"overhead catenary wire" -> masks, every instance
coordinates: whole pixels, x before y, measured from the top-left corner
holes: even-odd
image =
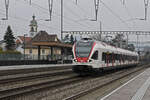
[[[70,18],[70,17],[63,16],[64,18],[68,19],[67,21],[64,22],[67,23],[69,22],[70,25],[70,21],[78,24],[87,28],[87,26],[84,26],[84,24],[82,24],[80,22],[78,22],[77,21]],[[37,4],[34,3],[32,3],[32,6],[34,6],[39,8],[45,10],[46,12],[43,12],[43,13],[48,14],[47,12],[48,9],[45,8]],[[53,11],[53,16],[55,16],[55,17],[60,17],[61,15],[58,14]],[[68,21],[69,19],[70,21]],[[82,27],[79,27],[82,28]],[[55,14],[55,15],[54,14]]]
[[[67,8],[68,11],[79,18],[81,19],[81,17],[73,11],[73,10],[69,9],[70,7],[68,5],[65,5],[65,8]],[[92,29],[94,27],[88,24],[87,22],[83,22],[86,23],[86,25],[84,25],[85,26],[88,28]],[[77,21],[76,21],[77,22]],[[82,25],[83,26],[83,25]]]
[[[130,28],[126,22],[127,21],[125,21],[118,15],[110,8],[101,0],[100,1],[104,6],[106,8],[117,18],[130,30]]]
[[[71,21],[78,23],[77,21],[73,20],[65,16],[62,16],[67,19],[71,20]],[[126,26],[128,26],[125,21],[121,20],[123,23],[126,24]],[[42,8],[42,9],[48,10],[46,8]],[[38,4],[34,4],[35,5],[37,6],[37,5],[39,6]],[[58,16],[61,16],[57,14]],[[40,6],[40,8],[42,7]],[[33,2],[32,5],[33,5]],[[130,28],[130,27],[127,27]],[[55,14],[56,14],[56,13]],[[120,18],[121,19],[121,18]],[[80,24],[81,25],[81,24]]]
[[[125,9],[127,13],[127,14],[130,18],[131,19],[136,19],[134,18],[133,17],[131,13],[130,13],[125,3],[123,5],[123,6]],[[131,20],[133,23],[133,28],[136,26],[135,21],[136,20]],[[122,1],[123,0],[119,0],[121,1]],[[125,0],[123,1],[125,2]],[[121,3],[122,3],[123,2],[121,2]]]
[[[13,18],[13,20],[15,20],[14,22],[17,24],[12,24],[13,27],[14,25],[18,27],[20,28],[18,29],[21,29],[25,31],[29,30],[27,29],[23,28],[25,27],[20,27],[23,25],[18,25],[18,23],[16,21],[16,18]],[[5,15],[4,13],[0,12],[0,14]],[[10,16],[10,18],[11,18],[11,17]],[[7,21],[8,21],[8,20],[7,19]]]
[[[66,16],[62,16],[65,18],[68,19],[69,17],[66,18]],[[123,20],[120,16],[119,17]],[[87,29],[89,27],[88,25]],[[19,1],[21,0],[17,0]],[[65,20],[67,21],[69,20]],[[122,1],[123,1],[124,0],[122,0]],[[148,0],[148,1],[149,1],[150,0]],[[114,15],[114,14],[113,13],[113,15]],[[71,18],[71,20],[72,20],[72,19]],[[74,21],[75,21],[75,20],[74,19]],[[122,20],[122,22],[123,22],[123,21]],[[80,23],[80,22],[79,21],[79,23]],[[124,24],[125,24],[125,23],[124,22]],[[127,24],[127,23],[126,22],[126,24]],[[82,26],[82,25],[81,24],[81,26]],[[86,26],[87,26],[87,25],[86,24]]]
[[[70,18],[71,17],[63,16],[64,18],[69,20],[84,27],[87,28],[92,28],[88,25],[90,24],[86,24],[86,25],[82,23]],[[47,11],[48,9],[45,8],[39,5],[32,2],[32,6],[35,6]],[[62,16],[60,15],[53,11],[53,15],[54,14],[58,16]],[[81,26],[80,28],[82,28]]]
[[[80,4],[76,5],[76,3],[72,0],[68,0],[71,2],[75,4],[78,8],[81,12],[82,10],[82,14],[83,12],[86,16],[88,13],[82,6],[78,5]]]
[[[30,20],[23,18],[10,15],[10,18],[17,19],[15,20],[20,20],[26,22]],[[52,30],[56,30],[60,31],[60,29],[49,26],[48,26],[44,24],[39,23],[39,25],[44,26],[48,28],[51,28]],[[1,8],[0,10],[2,11]]]

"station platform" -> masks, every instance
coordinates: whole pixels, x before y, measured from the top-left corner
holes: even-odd
[[[107,95],[100,99],[101,100],[150,100],[150,68],[146,70],[142,73],[130,80],[126,83],[116,89]]]
[[[6,66],[0,66],[0,71],[5,70],[11,70],[20,69],[24,69],[37,68],[51,67],[58,67],[65,66],[69,66],[67,67],[74,65],[72,64],[48,64],[44,65],[40,64],[42,65],[20,65]]]

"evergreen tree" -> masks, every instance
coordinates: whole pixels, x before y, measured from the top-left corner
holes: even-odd
[[[64,41],[68,41],[69,39],[69,34],[65,35],[63,42]]]
[[[70,43],[73,44],[74,42],[74,38],[72,34],[70,37]]]
[[[74,42],[77,42],[77,40],[75,36]]]
[[[6,32],[4,36],[4,41],[6,44],[5,48],[8,50],[13,50],[15,46],[15,39],[14,41],[15,37],[14,38],[13,33],[10,26],[8,26]]]

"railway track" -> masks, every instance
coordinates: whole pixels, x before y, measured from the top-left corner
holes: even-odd
[[[114,73],[114,72],[108,74],[107,72],[106,74],[99,77],[95,77],[87,78],[83,80],[80,82],[76,83],[72,83],[57,89],[53,90],[48,90],[51,91],[42,97],[38,97],[38,95],[36,99],[32,99],[34,100],[38,99],[39,100],[73,100],[79,98],[79,97],[87,94],[93,91],[94,91],[100,87],[106,86],[105,85],[117,80],[119,80],[119,79],[127,76],[132,74],[133,73],[141,70],[146,67],[138,67],[140,68],[135,68],[125,69]],[[53,91],[55,92],[52,92]]]
[[[7,99],[9,100],[10,98],[13,100],[19,100],[23,98],[25,99],[23,100],[41,100],[45,99],[52,100],[62,100],[62,99],[66,100],[70,100],[75,99],[87,94],[96,89],[119,79],[125,77],[146,67],[139,67],[135,68],[125,69],[120,71],[107,73],[100,76],[92,77],[93,76],[81,77],[76,76],[78,75],[68,74],[61,74],[59,79],[57,75],[56,76],[54,80],[45,78],[47,79],[43,81],[42,82],[43,77],[41,77],[39,84],[38,82],[33,84],[22,86],[17,87],[13,88],[9,88],[0,90],[0,99]]]
[[[57,71],[61,70],[70,69],[73,67],[71,66],[67,65],[69,66],[63,66],[59,67],[61,66],[57,67],[41,67],[37,68],[39,67],[35,68],[27,68],[23,69],[25,68],[15,69],[10,69],[0,70],[0,76],[14,75],[17,74],[26,74],[39,72],[52,71]]]
[[[66,69],[66,70],[52,71],[38,72],[29,73],[21,74],[10,75],[2,76],[0,78],[0,84],[6,84],[11,82],[22,81],[34,79],[38,78],[42,78],[52,76],[54,76],[66,74],[71,74],[72,72],[72,70],[70,69]]]
[[[120,80],[132,74],[140,71],[145,69],[150,66],[149,64],[148,66],[144,66],[136,69],[131,70],[133,69],[129,70],[131,71],[121,72],[121,75],[118,74],[120,76],[116,76],[117,74],[114,76],[113,74],[113,77],[115,77],[109,80],[105,80],[107,81],[103,82],[100,84],[94,87],[87,89],[83,91],[81,91],[75,94],[72,94],[72,96],[69,96],[65,98],[62,99],[65,100],[74,100],[79,98],[85,95],[87,95],[92,92],[107,85],[111,84],[116,81]]]
[[[8,98],[12,96],[17,95],[21,93],[24,93],[35,90],[41,86],[43,88],[49,84],[50,87],[53,83],[60,81],[68,80],[77,76],[74,72],[73,74],[71,67],[66,66],[68,67],[56,68],[48,68],[26,69],[23,73],[23,69],[15,70],[10,70],[2,72],[0,76],[0,99],[3,99]],[[36,89],[35,87],[36,85]]]
[[[40,91],[44,89],[44,90],[48,88],[53,88],[57,86],[57,87],[60,86],[67,84],[69,84],[71,82],[81,81],[81,78],[78,77],[78,78],[74,76],[70,77],[69,79],[69,77],[67,78],[59,79],[60,80],[49,81],[37,84],[28,85],[28,86],[21,87],[10,89],[0,91],[0,99],[9,99],[18,95],[24,94],[32,92],[32,94],[35,90],[35,92]]]

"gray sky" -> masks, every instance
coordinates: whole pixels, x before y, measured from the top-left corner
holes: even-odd
[[[121,2],[121,0],[101,0],[98,15],[98,21],[94,22],[87,19],[94,19],[95,15],[94,10],[94,0],[78,0],[78,5],[75,5],[75,0],[64,0],[64,31],[68,31],[72,30],[77,31],[99,31],[100,27],[99,24],[101,20],[102,24],[102,30],[107,31],[111,31],[126,30],[130,31],[132,30],[137,31],[135,30],[146,31],[150,31],[150,11],[148,8],[148,13],[147,20],[145,21],[135,19],[137,18],[144,18],[144,0],[125,0],[126,4],[124,6]],[[29,5],[29,0],[10,0],[9,13],[9,20],[7,21],[0,20],[0,41],[3,37],[5,32],[8,25],[11,25],[13,31],[15,36],[22,35],[26,33],[29,34],[29,25],[32,18],[32,15],[35,14],[38,24],[38,30],[45,30],[49,33],[55,33],[59,35],[60,38],[60,1],[62,0],[54,0],[53,9],[52,20],[50,23],[43,20],[49,18],[48,7],[48,0],[32,0],[32,5]],[[5,9],[4,0],[0,0],[0,19],[4,17],[5,17]],[[147,41],[149,37],[143,36],[142,38],[141,36],[141,41],[146,39]],[[131,39],[135,37],[136,36],[131,36]]]

